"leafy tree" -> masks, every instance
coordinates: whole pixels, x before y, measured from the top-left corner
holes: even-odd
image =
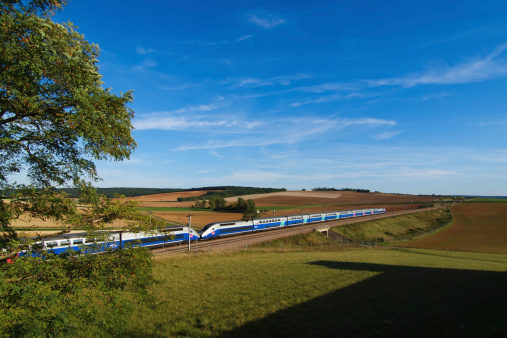
[[[87,229],[89,236],[96,236],[106,223],[122,218],[129,230],[147,230],[150,224],[148,217],[135,212],[135,203],[124,199],[108,199],[98,194],[88,181],[100,180],[93,160],[127,160],[137,145],[131,135],[134,112],[127,106],[132,100],[132,92],[117,95],[102,87],[101,76],[98,71],[99,47],[85,40],[71,23],[59,24],[52,21],[52,16],[65,5],[66,0],[1,0],[0,6],[0,251],[4,262],[19,250],[36,250],[20,239],[10,226],[12,220],[24,214],[34,217],[58,221],[63,224]],[[91,326],[116,334],[128,312],[128,299],[133,298],[131,294],[146,297],[148,288],[152,281],[150,254],[143,249],[126,249],[106,255],[87,255],[73,258],[49,255],[18,258],[11,264],[0,264],[0,335],[4,336],[69,334],[78,327]],[[79,189],[79,200],[71,199],[63,192],[54,188],[70,185]],[[31,183],[27,185],[10,182],[9,175],[26,172]],[[154,219],[151,224],[156,228],[162,224]],[[78,204],[88,208],[78,208]]]
[[[254,202],[252,199],[248,199],[247,201],[247,205],[244,211],[243,212],[243,216],[242,220],[250,220],[254,218],[258,215],[256,207]]]
[[[214,198],[210,198],[209,201],[209,208],[213,210],[213,208],[214,210],[216,206],[215,204],[215,200]]]
[[[225,209],[226,205],[226,202],[224,198],[222,197],[216,197],[214,198],[215,208],[213,209],[217,210],[221,210]]]
[[[236,209],[241,210],[245,210],[247,207],[247,203],[242,197],[238,197],[238,199],[236,205]]]

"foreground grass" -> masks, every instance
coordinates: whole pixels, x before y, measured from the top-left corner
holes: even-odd
[[[153,289],[156,299],[155,305],[138,307],[132,317],[124,335],[138,337],[184,336],[201,337],[221,336],[242,337],[394,335],[399,336],[487,336],[507,333],[504,302],[507,295],[507,255],[499,255],[412,249],[382,250],[356,250],[346,251],[324,251],[274,252],[270,250],[254,250],[217,254],[196,254],[154,260],[155,274],[161,283]]]

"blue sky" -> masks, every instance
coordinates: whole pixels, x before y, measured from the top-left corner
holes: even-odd
[[[139,145],[129,161],[97,163],[103,180],[98,186],[190,188],[217,185],[232,185],[286,188],[290,190],[310,189],[316,187],[348,187],[400,193],[433,194],[507,195],[507,3],[503,1],[249,1],[192,1],[71,0],[56,20],[73,22],[89,41],[96,43],[101,47],[100,70],[106,85],[116,92],[134,90],[135,130],[133,134]]]

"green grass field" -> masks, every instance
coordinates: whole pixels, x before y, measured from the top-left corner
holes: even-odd
[[[225,336],[237,337],[330,336],[499,336],[507,331],[505,307],[507,276],[507,255],[501,255],[409,249],[386,250],[353,249],[355,250],[284,252],[255,250],[218,254],[198,254],[155,260],[155,272],[161,283],[154,289],[156,305],[139,307],[132,316],[125,335],[137,337],[183,336],[200,337]]]

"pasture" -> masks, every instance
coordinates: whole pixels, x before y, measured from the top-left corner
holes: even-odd
[[[501,255],[401,248],[394,250],[359,249],[332,251],[307,251],[279,252],[268,250],[254,250],[217,254],[194,254],[154,260],[154,268],[160,284],[154,288],[155,305],[138,307],[130,320],[125,335],[137,337],[180,336],[213,337],[347,336],[499,336],[506,332],[504,301],[507,295],[507,256]]]
[[[500,253],[479,253],[478,247],[485,252],[495,252],[497,247],[507,247],[507,236],[498,236],[505,226],[505,210],[482,205],[467,204],[452,207],[454,222],[432,235],[401,244],[407,246],[426,240],[425,248],[359,249],[324,250],[317,245],[307,246],[309,242],[329,241],[323,235],[312,233],[295,240],[306,244],[302,248],[286,249],[251,249],[235,252],[207,254],[191,254],[162,259],[157,257],[154,262],[155,272],[162,283],[153,289],[157,300],[153,307],[139,307],[133,315],[126,333],[131,336],[268,337],[293,336],[412,336],[417,337],[440,336],[505,336],[507,332],[505,301],[507,297],[507,255]],[[409,223],[408,228],[420,228],[422,223],[441,227],[444,212],[425,211],[420,218],[406,219],[412,215],[400,215],[401,223]],[[481,226],[480,217],[486,217],[484,231],[491,237],[483,238],[486,243],[500,237],[498,245],[494,244],[487,251],[483,241],[472,241],[478,234],[464,226]],[[431,249],[432,245],[439,246],[442,240],[429,240],[444,233],[457,251]],[[371,227],[392,229],[393,225],[387,218],[386,223],[364,222]],[[348,235],[363,236],[365,227],[360,227]],[[455,227],[466,230],[445,233]]]

